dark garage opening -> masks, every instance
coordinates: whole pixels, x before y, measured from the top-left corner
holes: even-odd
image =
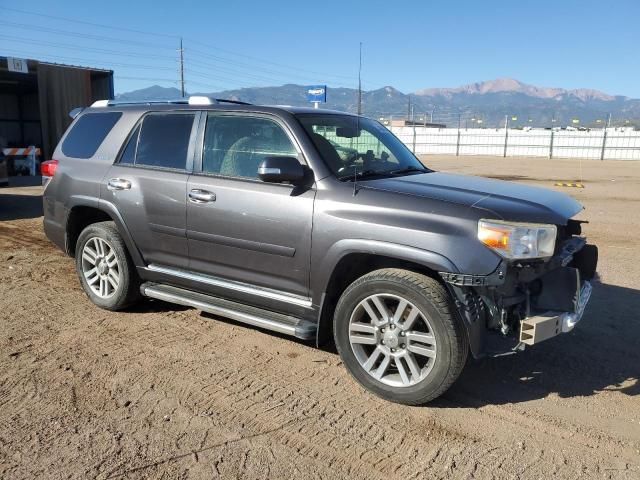
[[[57,143],[72,120],[68,113],[75,108],[88,106],[96,100],[113,98],[113,71],[76,66],[54,64],[32,60],[21,60],[27,64],[28,73],[10,71],[8,57],[0,57],[0,149],[35,146],[41,149],[40,160],[50,158]],[[6,157],[5,162],[10,175],[13,162],[20,159]]]

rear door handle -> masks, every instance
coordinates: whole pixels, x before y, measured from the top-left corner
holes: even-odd
[[[208,203],[213,202],[217,199],[215,193],[205,190],[197,189],[193,189],[188,193],[189,199],[192,203]]]
[[[131,183],[129,180],[118,178],[113,178],[108,181],[107,189],[112,191],[117,190],[127,190],[131,189]]]

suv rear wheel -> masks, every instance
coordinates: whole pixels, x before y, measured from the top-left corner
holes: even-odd
[[[345,291],[337,304],[334,319],[334,335],[337,348],[349,372],[366,388],[385,399],[404,404],[414,405],[423,404],[439,396],[446,391],[461,373],[468,354],[468,345],[463,325],[452,309],[449,295],[444,287],[434,279],[414,272],[397,269],[382,269],[367,274],[352,283]]]
[[[88,226],[81,233],[78,239],[75,251],[77,272],[85,292],[94,303],[102,308],[110,310],[119,310],[133,304],[139,297],[139,280],[122,239],[119,234],[113,222],[100,222]]]

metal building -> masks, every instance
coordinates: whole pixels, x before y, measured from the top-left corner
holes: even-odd
[[[68,112],[77,107],[84,107],[99,99],[112,99],[114,95],[113,71],[79,66],[55,64],[29,59],[22,59],[0,56],[0,149],[35,146],[41,149],[43,159],[49,158],[60,138],[71,121]]]

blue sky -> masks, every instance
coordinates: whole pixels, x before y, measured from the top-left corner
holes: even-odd
[[[640,45],[640,1],[598,1],[451,1],[447,2],[409,1],[241,1],[157,2],[113,0],[109,2],[33,0],[19,3],[12,0],[0,0],[0,54],[48,59],[60,62],[109,67],[115,71],[117,93],[156,84],[176,86],[178,36],[184,37],[187,90],[193,92],[258,85],[327,83],[332,86],[357,86],[358,42],[363,41],[363,83],[366,90],[391,85],[406,93],[429,87],[449,87],[501,77],[512,77],[533,85],[572,88],[590,88],[640,98],[640,57],[636,48]],[[92,24],[108,25],[118,29],[103,28]],[[70,22],[54,16],[88,23]]]

